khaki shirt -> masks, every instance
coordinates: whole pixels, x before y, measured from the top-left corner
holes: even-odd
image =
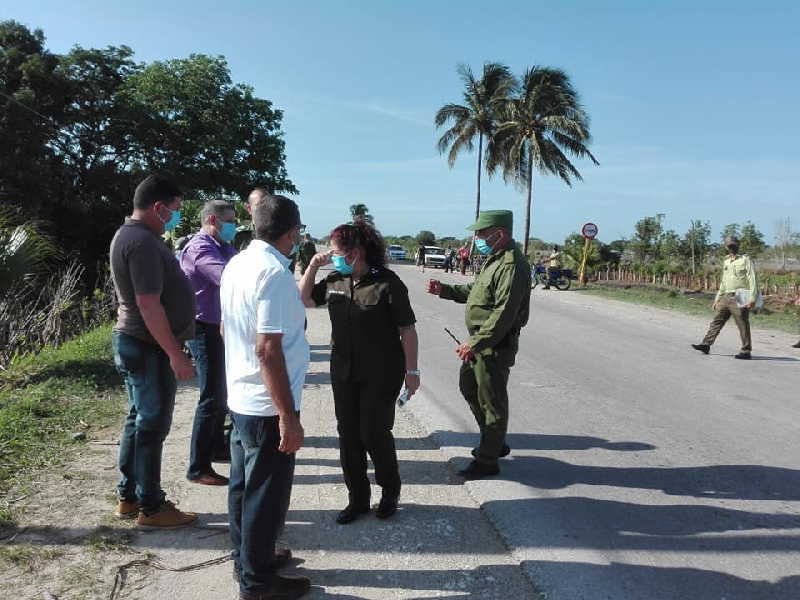
[[[549,263],[549,267],[554,268],[561,268],[561,263],[560,258],[561,256],[561,252],[553,252],[548,259]]]
[[[722,276],[719,290],[716,297],[717,301],[721,295],[734,293],[740,289],[749,290],[751,301],[755,300],[758,290],[755,268],[750,258],[746,255],[738,255],[734,257],[729,256],[724,260]]]
[[[465,285],[442,285],[441,297],[461,303],[466,303],[466,324],[470,337],[468,343],[474,352],[479,353],[485,350],[508,351],[511,358],[516,354],[521,328],[528,322],[530,302],[530,265],[514,242],[508,250],[493,253],[487,257],[483,267],[473,283]]]

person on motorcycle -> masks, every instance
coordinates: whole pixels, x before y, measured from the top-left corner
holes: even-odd
[[[544,289],[549,289],[551,281],[554,281],[558,276],[559,272],[561,269],[561,253],[558,245],[554,245],[552,252],[548,258],[547,280],[545,283]]]

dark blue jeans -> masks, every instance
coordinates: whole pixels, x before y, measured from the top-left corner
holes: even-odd
[[[277,417],[265,417],[249,416],[231,412],[233,427],[231,439],[231,466],[228,503],[233,560],[240,574],[240,591],[250,593],[268,592],[276,569],[274,565],[276,542],[284,527],[290,499],[296,456],[278,451],[280,437]]]
[[[224,343],[219,330],[219,325],[204,323],[196,320],[196,337],[187,343],[195,361],[200,391],[200,396],[194,418],[190,449],[190,459],[187,475],[187,479],[195,479],[212,471],[212,457],[225,453],[224,430],[224,423],[227,407],[227,396]]]
[[[145,513],[154,513],[166,498],[161,486],[161,462],[163,443],[171,427],[177,383],[168,358],[161,348],[115,330],[112,336],[112,343],[115,365],[122,376],[127,391],[129,408],[120,442],[118,465],[122,476],[118,486],[118,494],[121,499],[130,501],[137,500]]]

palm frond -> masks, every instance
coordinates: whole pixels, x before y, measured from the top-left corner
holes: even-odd
[[[464,120],[469,119],[471,115],[470,109],[464,106],[455,104],[446,104],[437,111],[434,121],[437,128],[438,128],[450,121],[458,122]]]

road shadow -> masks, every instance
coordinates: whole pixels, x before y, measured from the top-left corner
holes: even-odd
[[[429,437],[411,438],[401,438],[395,437],[395,446],[398,451],[413,450],[430,450],[437,449],[440,447]],[[304,438],[303,448],[332,449],[339,449],[339,441],[337,437],[327,436],[308,436]]]
[[[513,597],[522,600],[534,600],[537,596],[517,564],[487,564],[471,569],[361,569],[299,569],[291,571],[292,574],[310,577],[313,586],[309,600],[328,598],[342,600],[360,600],[364,597],[345,594],[336,594],[335,587],[371,588],[385,589],[392,594],[396,590],[419,590],[419,594],[396,596],[416,600],[431,600],[444,597],[483,600],[508,600]],[[510,596],[509,594],[527,594]]]
[[[403,460],[402,455],[398,461],[400,476],[403,484],[422,485],[463,485],[463,480],[451,471],[442,471],[442,462],[435,460]],[[322,484],[343,485],[344,481],[341,469],[341,465],[339,459],[311,458],[305,458],[301,456],[296,459],[296,465],[314,465],[335,470],[321,474],[295,474],[294,485],[317,485]],[[368,461],[368,473],[374,481],[372,463]]]
[[[602,438],[585,436],[517,433],[507,434],[506,441],[513,450],[576,450],[603,449],[618,451],[647,451],[657,449],[654,445],[642,442],[626,441],[613,442]],[[471,448],[477,446],[479,439],[478,433],[436,430],[432,436],[440,446],[462,447]]]
[[[800,359],[792,357],[784,356],[774,356],[752,355],[750,361],[767,361],[790,362],[800,362]],[[735,354],[729,353],[714,352],[710,352],[709,356],[729,357],[731,358],[735,357]]]
[[[310,362],[314,363],[315,362],[329,362],[331,356],[330,352],[324,352],[312,351],[310,354]]]
[[[666,494],[707,498],[755,500],[800,500],[800,470],[756,465],[717,465],[697,467],[604,467],[577,465],[551,458],[512,455],[513,460],[502,461],[502,470],[498,478],[515,481],[538,489],[562,489],[577,484],[660,490]]]
[[[299,559],[305,551],[337,551],[381,553],[422,553],[439,555],[486,552],[479,539],[482,534],[476,526],[487,514],[501,531],[531,532],[513,543],[520,548],[541,549],[577,549],[707,553],[800,552],[800,516],[776,513],[763,513],[699,505],[648,505],[575,497],[559,498],[528,498],[488,501],[480,507],[401,503],[399,511],[388,521],[377,520],[372,513],[346,526],[335,524],[338,509],[289,509],[285,536]],[[76,527],[29,526],[4,532],[8,545],[25,544],[80,546],[99,535],[107,537],[121,536],[131,545],[164,550],[206,550],[225,554],[230,548],[227,513],[200,513],[197,525],[165,531],[136,529],[125,526],[84,528]],[[787,530],[786,534],[776,535],[769,532]],[[728,535],[698,536],[710,533]]]
[[[559,597],[568,598],[610,597],[627,600],[637,599],[658,600],[704,600],[708,599],[741,600],[791,600],[800,598],[800,576],[792,575],[774,582],[763,580],[748,580],[724,573],[704,569],[657,567],[613,562],[607,565],[572,562],[540,561],[523,561],[522,565],[545,590],[558,589]],[[590,589],[597,590],[598,596],[586,596]],[[607,595],[612,590],[618,590],[613,596]]]
[[[705,505],[649,505],[576,497],[530,498],[488,501],[482,506],[501,531],[514,531],[519,539],[513,544],[528,548],[645,551],[686,553],[800,552],[800,515],[752,512]],[[701,536],[710,533],[726,535]],[[771,532],[786,531],[782,535]]]
[[[305,385],[327,385],[331,383],[331,378],[330,373],[326,372],[311,372],[307,374],[305,380]]]

